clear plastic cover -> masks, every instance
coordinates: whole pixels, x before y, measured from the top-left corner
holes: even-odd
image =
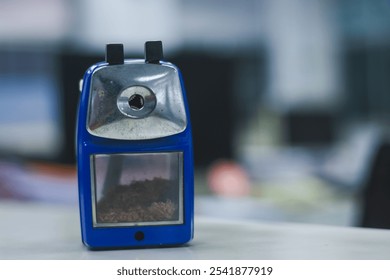
[[[100,154],[91,156],[92,191],[93,219],[95,227],[119,226],[173,224],[183,224],[183,156],[181,151],[164,153],[143,153],[121,154]]]

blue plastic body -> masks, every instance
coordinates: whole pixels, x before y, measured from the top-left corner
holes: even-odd
[[[187,125],[184,131],[176,135],[149,140],[114,140],[93,136],[87,130],[87,116],[92,74],[98,69],[109,64],[99,62],[88,69],[83,78],[83,86],[79,105],[76,136],[76,146],[79,193],[79,203],[82,238],[83,243],[91,249],[99,249],[167,246],[180,245],[188,242],[193,238],[194,210],[194,186],[193,163],[193,151],[191,125],[186,95],[182,77],[180,71],[176,68],[178,72],[182,89],[184,103],[187,119]],[[142,226],[112,227],[93,227],[92,208],[93,203],[91,189],[92,180],[91,175],[91,155],[98,154],[107,154],[172,152],[178,151],[183,153],[183,224]],[[143,234],[143,240],[136,240],[135,235],[140,232]]]

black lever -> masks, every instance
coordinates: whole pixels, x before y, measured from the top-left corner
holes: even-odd
[[[159,61],[163,59],[163,52],[162,41],[149,41],[145,42],[145,62],[148,63],[158,64],[161,62]]]
[[[123,44],[107,44],[106,47],[106,62],[112,65],[124,64],[124,51]]]

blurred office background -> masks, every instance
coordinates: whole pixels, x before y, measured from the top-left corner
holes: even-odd
[[[145,0],[81,1],[49,0],[1,0],[0,6],[0,201],[15,200],[77,204],[77,185],[75,175],[74,135],[80,80],[88,66],[104,59],[105,43],[124,43],[126,57],[143,58],[143,42],[150,40],[163,40],[165,59],[173,62],[182,70],[187,90],[193,127],[195,156],[196,214],[225,218],[390,228],[390,157],[387,138],[390,113],[390,0],[384,0],[198,0]]]

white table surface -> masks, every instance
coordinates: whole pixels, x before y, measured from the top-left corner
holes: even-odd
[[[102,251],[90,251],[81,244],[78,210],[77,206],[13,202],[0,200],[0,259],[152,259],[269,259],[273,260],[282,259],[288,260],[299,259],[390,259],[390,230],[368,229],[299,224],[277,223],[266,223],[259,221],[231,221],[196,217],[195,224],[195,239],[186,246],[171,248],[137,249]]]

